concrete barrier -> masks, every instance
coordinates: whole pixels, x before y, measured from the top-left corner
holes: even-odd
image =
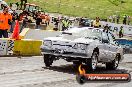
[[[13,39],[5,38],[0,38],[0,56],[9,55],[11,53],[13,53],[14,44],[14,40]]]
[[[41,55],[40,48],[40,47],[42,44],[42,40],[34,40],[28,39],[16,40],[8,38],[0,38],[0,57],[3,56],[12,56],[10,55],[17,56],[37,56]]]
[[[0,41],[0,56],[13,55],[28,56],[28,55],[30,56],[34,56],[41,55],[40,51],[40,47],[42,44],[42,40],[45,38],[49,37],[53,37],[61,34],[61,32],[59,31],[47,30],[43,30],[37,29],[39,30],[26,28],[20,33],[20,38],[22,38],[22,40],[15,40],[8,38],[1,38]]]
[[[37,56],[41,55],[40,48],[41,44],[42,46],[42,41],[40,40],[33,40],[27,39],[24,39],[20,40],[16,40],[14,43],[13,55],[22,56]]]
[[[8,42],[8,40],[6,39],[0,39],[0,55],[7,55]]]

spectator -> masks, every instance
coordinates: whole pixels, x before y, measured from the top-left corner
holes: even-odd
[[[55,25],[54,23],[55,26],[53,30],[57,31],[58,30],[59,18],[54,18]]]
[[[18,20],[18,15],[15,10],[14,10],[12,14],[12,22],[10,30],[11,33],[13,33],[13,31],[15,24],[15,20]]]
[[[42,20],[42,24],[46,23],[45,22],[45,13],[41,13],[41,16],[40,16]],[[35,19],[36,19],[36,18],[35,17]]]
[[[22,25],[21,26],[20,31],[21,33],[23,29],[27,27],[29,21],[27,15],[23,17]]]
[[[116,15],[113,15],[112,20],[113,18],[112,23],[115,23],[116,17]]]
[[[127,17],[128,25],[130,25],[131,20],[131,16],[129,16]]]
[[[79,22],[79,26],[81,26],[82,28],[83,24],[83,17],[81,17]]]
[[[96,17],[96,19],[93,23],[93,27],[97,28],[101,27],[101,25],[99,17]]]
[[[119,24],[120,18],[119,14],[116,18],[117,20],[117,24]]]
[[[109,16],[109,22],[112,22],[112,16]]]
[[[109,31],[109,27],[107,23],[105,27],[104,25],[104,31],[108,32]]]
[[[65,18],[63,19],[62,20],[62,31],[66,30],[65,29],[65,24],[66,18]]]
[[[46,15],[45,18],[46,25],[49,25],[50,20],[50,16],[48,15]]]
[[[37,14],[36,16],[37,12],[36,10],[33,10],[33,19],[36,19]]]
[[[123,20],[123,24],[127,25],[126,24],[127,20],[127,16],[125,15]]]
[[[4,7],[3,11],[4,12],[0,13],[0,37],[1,39],[3,35],[4,38],[8,38],[8,31],[10,27],[12,20],[12,15],[8,13],[8,7]]]
[[[40,15],[39,13],[36,19],[36,25],[35,29],[40,29],[41,27],[40,26],[42,22],[42,17],[41,19]]]
[[[62,31],[64,31],[68,29],[70,23],[68,19],[64,18],[66,19],[62,20]]]
[[[121,26],[120,29],[119,34],[119,38],[122,38],[123,37],[124,29],[123,31],[123,26]]]

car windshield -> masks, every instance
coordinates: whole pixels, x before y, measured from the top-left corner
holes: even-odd
[[[70,29],[68,30],[63,32],[62,35],[64,36],[68,36],[66,35],[70,36],[73,35],[71,36],[80,37],[91,38],[95,38],[99,39],[101,36],[101,30],[97,29],[93,29],[83,28],[72,28],[74,29]]]

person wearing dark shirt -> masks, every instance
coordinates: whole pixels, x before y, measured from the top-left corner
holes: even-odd
[[[123,20],[123,24],[127,25],[126,24],[127,20],[127,16],[125,15]]]
[[[24,16],[22,24],[20,30],[21,33],[23,29],[26,28],[29,20],[28,20],[27,16],[28,15]]]
[[[122,38],[123,36],[124,31],[123,26],[121,26],[119,32],[119,38]]]
[[[53,30],[57,31],[58,30],[59,18],[55,18],[54,20],[55,24],[54,23],[55,26]]]
[[[12,14],[12,21],[11,25],[10,32],[13,33],[13,31],[15,24],[15,20],[18,20],[18,15],[15,10],[14,10]]]
[[[104,30],[102,30],[108,32],[109,31],[109,27],[107,23],[105,27],[104,25]]]
[[[41,21],[42,23],[42,19],[39,14],[38,17],[36,19],[36,25],[35,29],[40,29]]]
[[[118,14],[117,19],[117,24],[119,24],[120,16]]]

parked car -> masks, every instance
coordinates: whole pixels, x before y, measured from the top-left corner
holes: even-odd
[[[114,42],[113,36],[110,32],[106,32],[101,29],[89,27],[84,27],[82,28],[72,28],[66,31],[62,32],[62,34],[58,36],[54,37],[52,37],[44,38],[43,43],[43,45],[39,48],[41,48],[41,52],[43,56],[45,65],[47,67],[51,66],[54,60],[59,59],[64,59],[69,62],[73,62],[73,64],[78,64],[85,63],[91,71],[96,69],[98,63],[105,63],[107,69],[115,69],[117,68],[119,63],[123,58],[123,50],[120,46],[116,45],[115,40]]]
[[[91,21],[90,19],[86,18],[81,18],[79,22],[79,26],[84,27],[90,27],[92,22]]]
[[[132,39],[122,38],[117,38],[119,39],[115,39],[118,44],[123,48],[125,54],[130,53],[132,53]]]

